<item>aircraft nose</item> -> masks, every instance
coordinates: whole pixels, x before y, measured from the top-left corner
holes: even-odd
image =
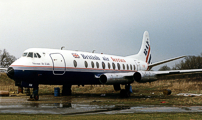
[[[7,70],[7,76],[12,79],[13,79],[14,75],[14,69],[11,67],[10,66]]]

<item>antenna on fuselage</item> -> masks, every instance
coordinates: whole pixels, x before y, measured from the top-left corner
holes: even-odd
[[[91,52],[94,53],[96,51],[94,50]]]
[[[64,50],[62,49],[66,47],[63,46],[62,45],[61,50]]]

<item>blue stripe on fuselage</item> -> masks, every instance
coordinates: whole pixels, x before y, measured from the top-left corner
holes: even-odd
[[[62,73],[64,72],[64,68],[58,68],[56,72],[55,70],[53,73],[53,68],[49,67],[37,67],[29,66],[25,67],[19,66],[13,66],[15,75],[14,76],[14,80],[17,81],[24,81],[28,83],[43,84],[58,85],[69,84],[76,85],[81,84],[79,85],[86,84],[101,84],[98,78],[95,78],[95,75],[106,73],[110,73],[129,72],[135,72],[137,71],[123,70],[103,69],[82,68],[66,68],[65,73],[62,75],[58,75],[54,73]]]
[[[54,76],[53,71],[40,71],[24,70],[26,71],[19,70],[15,70],[15,73],[14,80],[24,81],[29,83],[44,84],[48,84],[53,85],[51,84],[58,85],[69,84],[76,85],[81,84],[79,85],[86,84],[100,84],[99,79],[97,79],[94,77],[94,73],[86,72],[72,72],[66,71],[64,75],[55,75]],[[101,72],[100,74],[102,74]]]
[[[150,64],[151,60],[151,55],[150,55],[148,63]]]

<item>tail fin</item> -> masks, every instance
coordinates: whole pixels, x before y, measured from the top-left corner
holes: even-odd
[[[130,57],[140,60],[147,62],[149,64],[153,63],[152,62],[151,50],[149,36],[149,34],[146,30],[143,35],[142,45],[140,50],[138,54],[130,56],[127,57]]]

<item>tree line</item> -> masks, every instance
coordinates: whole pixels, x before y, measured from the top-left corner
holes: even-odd
[[[14,56],[9,54],[11,53],[7,52],[7,50],[5,49],[2,50],[0,50],[0,67],[3,68],[8,68],[17,58]]]
[[[183,59],[185,60],[182,60],[177,64],[171,68],[169,66],[165,65],[160,68],[159,71],[174,70],[180,70],[195,69],[202,69],[202,52],[201,55],[195,56],[188,56]],[[182,75],[168,76],[164,76],[160,79],[182,79],[186,78],[186,80],[191,81],[189,80],[199,81],[197,80],[202,80],[202,74],[200,73],[197,73],[193,74],[186,74]]]
[[[188,56],[183,59],[185,60],[182,60],[177,64],[171,68],[169,66],[165,65],[160,68],[159,71],[172,70],[179,70],[194,69],[202,69],[202,52],[201,55],[195,56]]]

